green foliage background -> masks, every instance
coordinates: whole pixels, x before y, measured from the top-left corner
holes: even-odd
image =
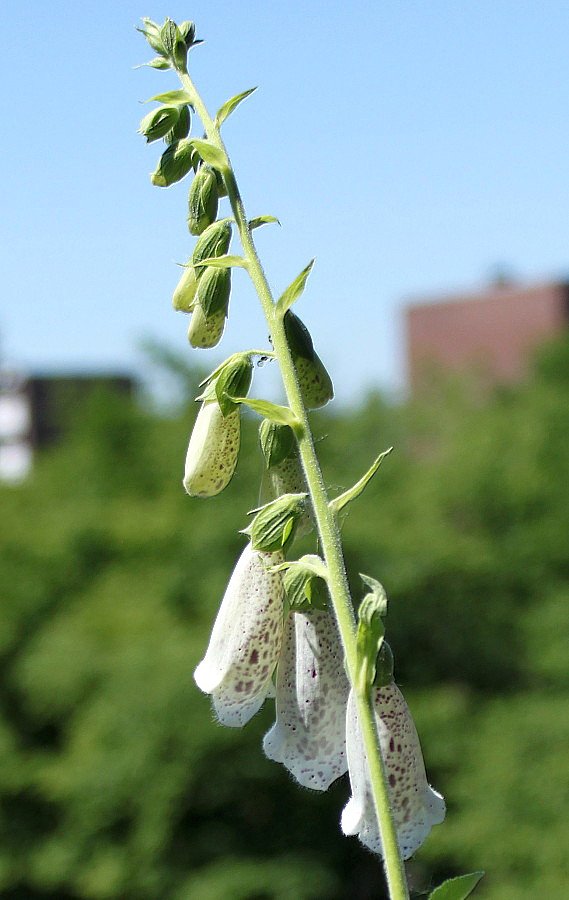
[[[378,862],[353,840],[339,836],[338,816],[349,790],[343,779],[322,797],[296,787],[283,769],[263,758],[259,740],[272,721],[271,702],[242,732],[219,727],[191,678],[242,540],[237,533],[256,501],[261,464],[253,418],[248,419],[238,473],[226,492],[208,501],[186,498],[180,486],[181,469],[194,409],[166,418],[126,399],[101,393],[74,414],[69,437],[39,459],[31,478],[20,487],[1,487],[0,548],[3,593],[0,614],[0,892],[8,900],[364,900],[384,896]],[[562,341],[543,351],[527,384],[483,393],[443,380],[419,400],[394,407],[373,393],[357,408],[315,418],[325,476],[333,494],[348,487],[388,444],[397,447],[344,523],[346,553],[356,595],[360,571],[380,578],[390,593],[389,636],[396,658],[396,675],[416,718],[432,783],[446,795],[449,813],[408,867],[415,890],[424,890],[448,876],[483,867],[488,874],[476,894],[482,900],[534,900],[535,896],[564,897],[569,881],[568,659],[569,613],[569,343]],[[188,396],[194,396],[197,374],[182,372]]]

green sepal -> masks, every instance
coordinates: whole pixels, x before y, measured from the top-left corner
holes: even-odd
[[[150,176],[152,184],[162,187],[167,187],[183,179],[193,167],[195,156],[195,150],[187,138],[170,144],[161,156],[155,170]]]
[[[145,115],[140,122],[138,131],[146,137],[148,143],[152,142],[162,137],[173,128],[179,116],[179,107],[170,105],[163,105],[156,108]]]
[[[373,684],[376,687],[381,687],[392,683],[394,676],[394,657],[390,646],[384,638],[377,656],[375,668],[376,668]]]
[[[164,140],[168,145],[180,140],[187,138],[191,125],[191,117],[189,105],[185,104],[180,107],[180,114],[177,121],[172,129],[164,136]],[[194,170],[198,168],[200,162],[200,158],[195,148],[192,148]]]
[[[469,897],[484,875],[485,871],[477,871],[468,874],[449,879],[433,890],[429,895],[428,900],[464,900]]]
[[[313,343],[309,331],[299,317],[289,310],[284,313],[284,327],[287,340],[292,356],[295,361],[300,357],[308,360],[313,361],[315,354]]]
[[[196,267],[205,260],[209,260],[208,264],[212,265],[212,259],[226,254],[230,244],[232,231],[230,220],[228,218],[218,220],[207,227],[200,235],[195,244],[192,254],[192,262]]]
[[[309,274],[314,263],[314,258],[309,263],[289,285],[280,296],[276,302],[276,311],[282,315],[288,310],[303,291]]]
[[[144,28],[137,27],[136,30],[143,34],[152,49],[162,57],[163,57],[167,54],[160,36],[160,26],[148,17],[142,17],[141,20],[144,24]]]
[[[185,73],[187,61],[187,47],[184,39],[177,25],[173,20],[166,18],[160,30],[160,39],[167,54],[178,72]]]
[[[190,232],[195,235],[199,235],[210,225],[214,222],[217,213],[218,203],[218,194],[215,174],[210,167],[201,165],[191,183],[188,195],[188,211],[187,222]]]
[[[202,41],[195,41],[195,22],[188,20],[184,20],[179,25],[179,31],[188,49],[196,43],[200,43]]]
[[[231,398],[235,395],[246,395],[250,388],[252,377],[252,364],[250,358],[247,354],[236,354],[230,357],[222,367],[213,384],[215,395],[223,415],[226,416],[238,406]]]
[[[387,596],[382,586],[377,580],[365,575],[359,575],[370,590],[363,598],[358,609],[358,619],[356,635],[357,674],[355,688],[360,695],[366,695],[374,682],[376,675],[377,659],[381,649],[385,633],[383,619],[387,611]]]
[[[216,128],[220,126],[234,110],[238,106],[240,102],[256,90],[258,88],[254,87],[241,92],[224,102],[215,115],[215,122]]]
[[[255,412],[278,424],[290,426],[298,437],[302,434],[303,429],[302,424],[289,407],[282,406],[269,401],[254,398],[234,397],[234,402],[244,403]]]
[[[188,104],[193,105],[193,98],[187,91],[180,89],[160,93],[149,98],[145,102],[155,101],[170,105],[181,105]]]
[[[267,469],[277,465],[289,457],[296,453],[296,443],[293,431],[290,426],[277,423],[268,419],[263,419],[259,427],[259,438],[262,451]]]
[[[222,171],[226,169],[228,165],[227,158],[224,152],[209,141],[203,139],[195,138],[193,140],[195,148],[204,162],[218,170]]]
[[[329,502],[329,507],[332,513],[336,515],[349,503],[360,496],[367,485],[377,471],[384,458],[392,452],[393,448],[390,447],[378,456],[364,475],[354,486]]]
[[[265,224],[276,223],[280,225],[280,221],[275,217],[271,215],[263,215],[257,216],[249,220],[248,225],[249,229],[253,230]]]
[[[207,319],[224,310],[227,315],[231,286],[231,273],[229,269],[212,267],[207,267],[197,282],[195,298],[195,303],[201,307]]]
[[[297,611],[304,611],[308,609],[323,609],[327,607],[329,599],[327,584],[327,569],[321,558],[313,554],[302,556],[298,561],[287,562],[274,566],[275,570],[284,570],[283,582],[288,608]]]
[[[257,514],[246,530],[250,536],[253,549],[268,552],[284,551],[293,540],[298,522],[304,513],[307,494],[286,494],[256,510],[252,510],[250,514]]]
[[[197,266],[206,266],[218,268],[223,268],[238,267],[247,268],[247,260],[242,256],[230,254],[226,254],[219,256],[205,258],[194,264]]]

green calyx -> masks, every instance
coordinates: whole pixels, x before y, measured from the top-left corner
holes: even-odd
[[[295,561],[287,562],[278,565],[278,569],[283,571],[283,585],[287,601],[288,609],[298,611],[305,611],[309,609],[323,609],[327,607],[329,598],[327,583],[327,570],[323,561],[318,555],[308,554]]]
[[[179,107],[175,105],[167,105],[163,104],[146,114],[141,120],[138,131],[146,137],[147,143],[152,142],[164,136],[173,128],[179,117]]]
[[[290,544],[294,538],[297,525],[305,510],[306,494],[285,494],[277,499],[251,512],[256,514],[251,524],[245,531],[250,535],[253,549],[271,552],[285,550]]]
[[[152,183],[157,186],[166,187],[179,181],[186,176],[191,169],[195,166],[199,158],[190,141],[186,138],[172,141],[162,155],[155,170],[150,177]]]
[[[217,179],[214,171],[208,165],[201,165],[192,181],[188,196],[188,212],[187,221],[190,232],[195,235],[200,235],[216,219],[218,204],[218,198]]]
[[[286,459],[296,456],[296,442],[292,428],[287,425],[280,425],[268,419],[263,419],[259,427],[259,439],[266,466],[269,469],[277,465]]]
[[[235,403],[231,398],[246,396],[250,388],[252,377],[252,364],[249,354],[241,353],[229,358],[218,373],[213,383],[216,397],[223,414],[227,415],[232,411],[239,408],[239,404]]]

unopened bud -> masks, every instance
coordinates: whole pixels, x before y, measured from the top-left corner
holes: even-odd
[[[215,173],[210,167],[202,165],[194,177],[189,190],[188,201],[188,214],[187,221],[190,232],[195,235],[199,235],[214,221],[217,214],[218,200],[217,182]]]
[[[318,408],[326,404],[334,395],[332,382],[326,369],[315,351],[311,337],[305,325],[292,311],[288,310],[285,314],[284,319],[285,332],[295,367],[299,385],[305,405],[310,409]]]
[[[177,121],[179,114],[179,107],[174,105],[161,105],[145,115],[141,120],[138,131],[146,137],[148,143],[152,142],[164,136],[167,132],[171,130]]]
[[[224,309],[215,313],[208,318],[199,304],[195,303],[193,309],[188,330],[188,339],[191,345],[196,348],[210,348],[216,346],[219,342],[224,330],[226,314]]]
[[[186,139],[175,141],[169,145],[160,158],[156,169],[150,176],[152,183],[157,186],[166,187],[181,180],[190,170],[194,164],[197,154],[190,141]]]
[[[231,285],[231,273],[229,268],[223,268],[208,266],[205,270],[198,280],[196,295],[196,304],[200,305],[206,317],[209,318],[222,310],[226,316],[229,302]]]
[[[173,128],[165,135],[164,139],[168,145],[169,144],[187,137],[189,133],[191,125],[191,117],[190,110],[188,105],[184,105],[180,107],[180,113],[177,121]],[[197,151],[194,151],[196,158],[196,166],[199,159]]]
[[[233,410],[225,417],[215,399],[203,402],[195,422],[190,439],[185,462],[184,488],[190,495],[204,497],[214,496],[223,490],[229,482],[235,470],[240,444],[240,414],[238,409]]]

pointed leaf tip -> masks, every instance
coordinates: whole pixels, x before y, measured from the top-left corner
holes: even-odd
[[[435,889],[429,896],[428,900],[465,900],[472,892],[485,874],[482,870],[449,879]]]
[[[254,87],[238,94],[227,100],[218,110],[215,117],[215,123],[218,127],[223,123],[239,104],[244,99],[256,90],[258,88]]]

